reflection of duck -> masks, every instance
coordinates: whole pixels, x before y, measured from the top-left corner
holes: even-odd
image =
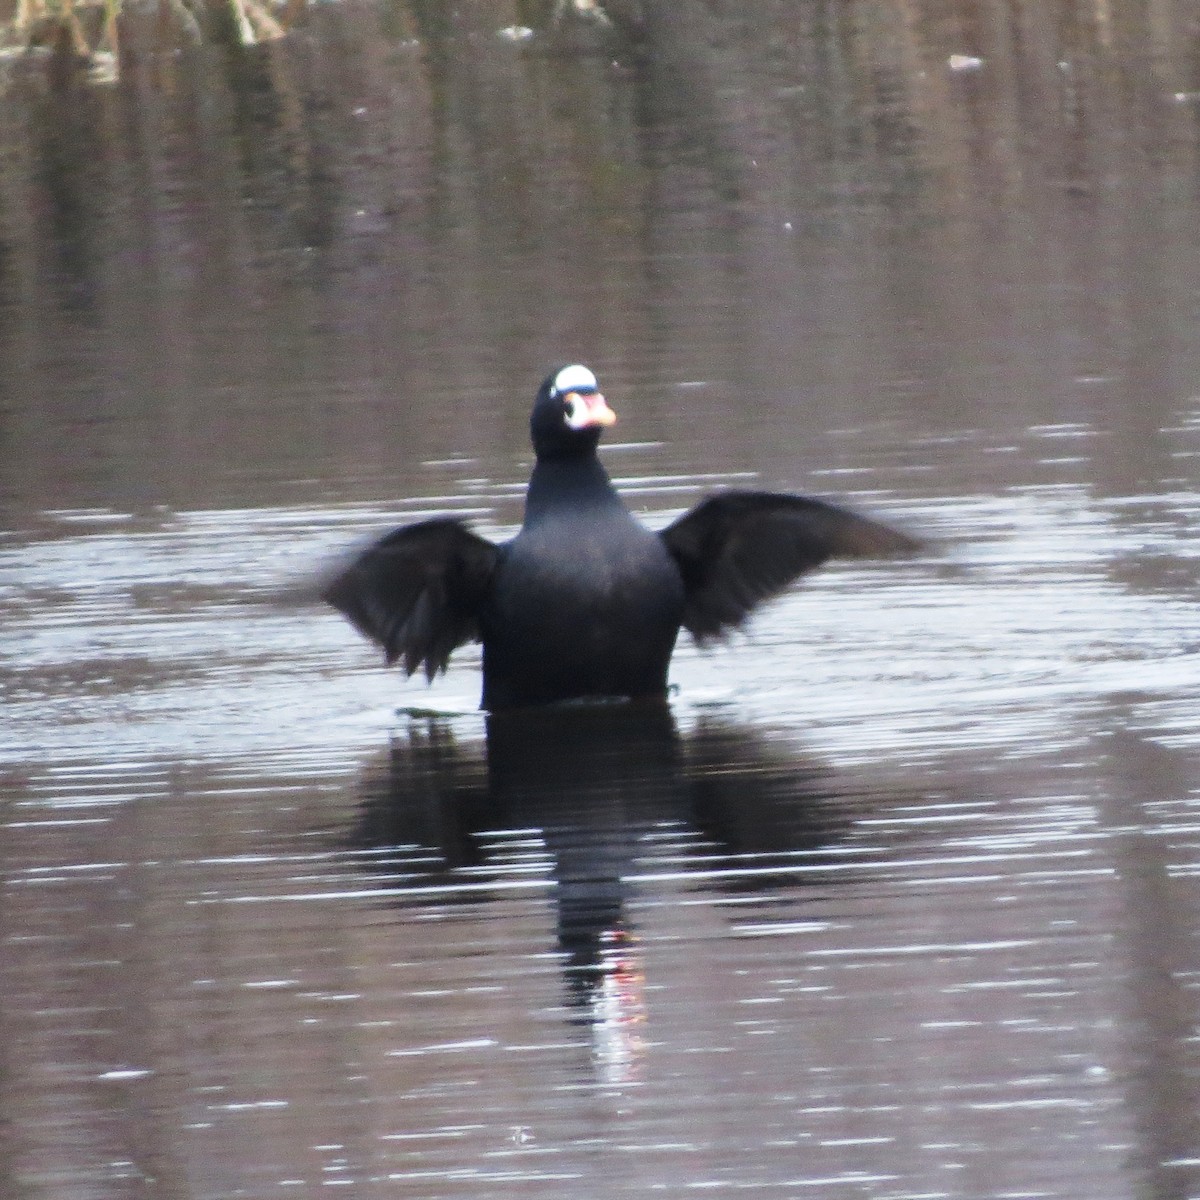
[[[447,723],[430,717],[394,744],[384,767],[368,776],[356,841],[377,870],[397,848],[409,848],[396,865],[422,894],[429,883],[445,884],[444,896],[485,901],[492,893],[488,884],[505,873],[500,846],[507,830],[538,839],[548,862],[556,914],[556,932],[570,1004],[578,1020],[594,1029],[598,1057],[626,1061],[641,1018],[641,945],[627,909],[630,891],[665,841],[685,859],[678,869],[721,868],[753,859],[754,869],[725,872],[724,886],[746,888],[796,884],[798,855],[809,866],[818,865],[821,848],[837,838],[849,820],[826,772],[805,763],[756,731],[714,722],[680,736],[669,708],[656,702],[544,707],[488,717],[486,749],[456,743]]]
[[[595,454],[602,430],[616,421],[590,370],[577,364],[553,372],[540,386],[531,415],[531,434],[537,460],[528,487],[524,524],[515,539],[498,547],[450,517],[430,520],[393,531],[335,571],[323,587],[323,597],[383,648],[389,663],[401,660],[409,676],[421,667],[430,679],[445,667],[454,648],[472,639],[483,641],[483,707],[491,711],[589,697],[664,697],[669,661],[681,626],[702,644],[739,626],[759,603],[833,556],[866,556],[913,550],[918,543],[890,527],[814,499],[777,493],[732,491],[709,498],[656,535],[634,520]]]

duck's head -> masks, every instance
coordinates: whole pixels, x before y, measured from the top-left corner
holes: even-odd
[[[603,430],[616,421],[616,415],[608,406],[592,371],[583,365],[574,364],[557,368],[544,380],[537,394],[531,416],[531,439],[538,459],[593,453]]]

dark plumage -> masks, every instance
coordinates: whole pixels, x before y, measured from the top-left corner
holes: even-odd
[[[905,533],[822,501],[788,494],[730,491],[709,498],[657,534],[632,518],[596,455],[601,431],[615,420],[589,370],[576,364],[551,373],[538,391],[530,419],[536,459],[528,489],[524,522],[516,538],[498,547],[451,518],[429,520],[391,532],[330,574],[321,595],[383,649],[389,664],[401,661],[409,676],[422,667],[428,679],[444,669],[454,648],[472,639],[483,642],[483,708],[494,710],[590,697],[662,697],[666,692],[669,661],[681,626],[703,644],[741,625],[755,607],[831,557],[859,557],[913,551],[919,544]]]

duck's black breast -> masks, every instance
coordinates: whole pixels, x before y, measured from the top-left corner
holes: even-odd
[[[640,697],[665,695],[669,663],[683,612],[684,592],[681,574],[661,539],[637,523],[619,501],[614,504],[556,506],[539,513],[535,504],[520,534],[504,548],[480,622],[484,657],[484,707],[491,710],[589,697]]]

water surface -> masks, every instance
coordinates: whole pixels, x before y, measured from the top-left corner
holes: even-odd
[[[0,1192],[17,1197],[413,1196],[714,1195],[1182,1200],[1200,1193],[1197,1030],[1200,422],[1200,284],[1195,25],[1185,6],[1139,15],[1071,4],[1056,17],[934,2],[826,20],[808,9],[614,7],[612,28],[550,26],[538,12],[323,6],[298,35],[265,47],[155,56],[145,29],[118,85],[48,89],[34,64],[6,62],[0,118],[0,778],[2,785]],[[832,565],[712,653],[680,645],[669,711],[620,707],[489,722],[478,711],[478,653],[463,649],[434,688],[400,678],[330,612],[280,602],[279,591],[357,539],[435,513],[459,513],[499,539],[520,522],[531,392],[552,363],[592,363],[620,417],[604,456],[632,507],[657,527],[719,486],[785,487],[842,500],[928,535],[930,552],[906,563]]]

